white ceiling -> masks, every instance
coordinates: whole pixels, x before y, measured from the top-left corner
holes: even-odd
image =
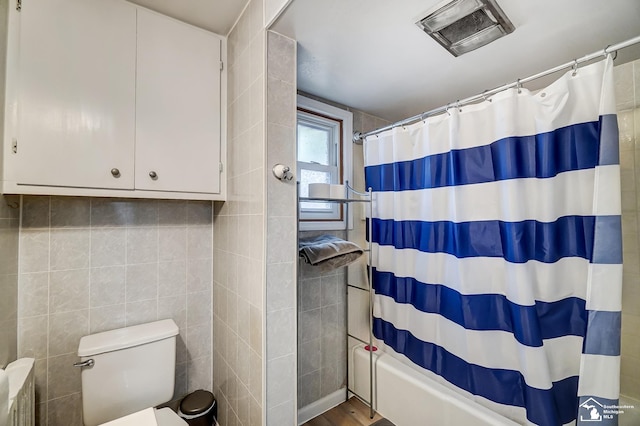
[[[174,0],[129,0],[133,3],[143,6],[160,13],[173,17],[177,19],[213,32],[220,35],[226,36],[249,0],[182,0],[178,1]]]
[[[298,41],[298,89],[394,121],[426,111],[545,70],[640,35],[640,0],[497,0],[515,26],[514,32],[480,49],[455,58],[414,24],[442,0],[294,0],[288,8],[275,23],[272,29]],[[620,51],[616,64],[640,57],[640,45]],[[533,90],[549,83],[548,79],[526,85]]]

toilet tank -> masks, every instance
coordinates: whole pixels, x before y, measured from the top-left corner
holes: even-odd
[[[85,426],[94,426],[169,401],[173,396],[175,381],[176,338],[179,329],[173,320],[169,319],[95,334],[82,337],[79,344],[78,355],[82,362],[92,359],[94,365],[82,367],[81,380],[82,386],[83,417]]]

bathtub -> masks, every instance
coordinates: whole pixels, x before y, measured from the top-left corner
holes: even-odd
[[[463,425],[486,426],[508,425],[517,426],[519,424],[461,395],[420,373],[390,355],[374,351],[374,407],[378,413],[398,426],[456,426]],[[364,349],[362,345],[356,345],[350,350],[349,380],[352,390],[363,398],[368,399],[370,390],[369,381],[369,352]]]

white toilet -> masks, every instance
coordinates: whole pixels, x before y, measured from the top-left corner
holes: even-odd
[[[173,396],[175,381],[175,363],[177,326],[173,320],[168,319],[140,325],[108,331],[82,337],[79,344],[78,353],[82,360],[74,365],[82,368],[81,379],[82,385],[83,417],[85,426],[95,426],[107,423],[111,426],[179,426],[188,425],[169,408],[155,410],[154,407],[170,400]]]

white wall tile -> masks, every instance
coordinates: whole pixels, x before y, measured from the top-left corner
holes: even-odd
[[[187,291],[190,292],[210,291],[212,287],[212,259],[189,259],[187,267]]]
[[[220,421],[225,426],[256,424],[250,422],[261,421],[261,398],[254,398],[255,394],[262,394],[262,378],[258,382],[261,389],[255,390],[256,382],[246,383],[245,358],[239,351],[248,348],[262,363],[263,328],[264,320],[262,306],[265,280],[264,245],[264,183],[262,176],[265,145],[263,126],[264,107],[262,89],[264,85],[263,42],[257,59],[250,47],[264,40],[263,27],[252,25],[257,16],[262,17],[262,0],[252,0],[228,37],[229,57],[229,74],[228,146],[229,170],[228,181],[229,201],[215,206],[214,241],[214,284],[213,289],[215,354],[214,359],[214,372],[217,383]]]
[[[88,334],[89,328],[89,309],[67,312],[52,314],[49,317],[49,329],[48,333],[49,337],[48,352],[49,357],[77,352],[79,341],[81,337]]]
[[[180,200],[160,200],[158,203],[158,222],[160,226],[185,226],[187,222],[187,202]]]
[[[187,256],[186,247],[186,242],[187,232],[185,227],[161,227],[158,231],[158,254],[160,262],[186,260]]]
[[[177,296],[186,293],[186,261],[183,260],[179,261],[159,262],[158,267],[158,296],[161,297]]]
[[[91,199],[91,227],[116,227],[125,226],[131,222],[132,211],[130,201],[124,200],[105,198]]]
[[[189,293],[187,295],[187,322],[189,327],[200,324],[211,322],[212,300],[211,291],[203,291],[205,292]]]
[[[277,311],[268,312],[266,319],[268,325],[267,330],[267,361],[287,355],[295,354],[296,336],[296,331],[295,308],[288,308]]]
[[[131,212],[130,221],[126,224],[133,226],[158,226],[158,202],[155,200],[146,200],[128,200],[129,206]]]
[[[48,402],[47,419],[49,426],[83,426],[82,417],[82,401],[80,392],[60,398],[54,399]]]
[[[211,335],[212,329],[210,323],[206,323],[191,327],[188,327],[186,331],[187,341],[187,348],[188,354],[191,359],[206,357],[211,357]]]
[[[158,261],[158,227],[139,227],[137,228],[129,228],[127,231],[127,246],[126,250],[127,256],[127,264],[149,263]]]
[[[18,307],[18,317],[21,318],[40,315],[44,315],[48,314],[49,300],[49,274],[46,272],[32,273],[22,274],[19,294]]]
[[[49,312],[52,314],[63,312],[81,310],[89,308],[89,283],[90,269],[80,269],[78,270],[54,271],[50,272],[49,295]]]
[[[90,232],[91,244],[91,267],[97,267],[123,265],[126,263],[126,228],[92,228]]]
[[[291,419],[296,417],[297,413],[292,399],[274,407],[270,405],[269,411],[267,414],[267,420],[268,424],[281,425],[290,424]]]
[[[25,196],[23,197],[22,212],[22,228],[48,228],[50,220],[50,197]]]
[[[200,225],[195,226],[190,226],[187,231],[187,252],[190,258],[194,259],[203,257],[207,258],[211,258],[213,245],[213,230],[211,225],[206,226]]]
[[[268,310],[272,311],[277,310],[294,307],[296,306],[295,270],[295,266],[294,262],[288,262],[284,263],[272,264],[267,265],[267,304]]]
[[[139,301],[130,303],[126,303],[125,310],[126,308],[126,327],[150,322],[157,320],[157,300],[146,300],[144,301]]]
[[[187,324],[187,320],[186,313],[187,309],[186,296],[185,294],[175,295],[176,296],[163,297],[158,299],[158,320],[165,319],[173,319],[174,321],[181,331],[186,330]]]
[[[49,272],[49,234],[48,229],[42,232],[34,230],[23,230],[20,234],[20,270],[22,273],[37,272]]]
[[[267,407],[274,407],[293,399],[291,392],[291,383],[296,381],[296,364],[295,355],[291,354],[283,357],[267,361]]]
[[[90,226],[90,198],[84,197],[51,197],[51,227],[57,228],[68,227],[81,227],[85,228]]]
[[[90,241],[90,235],[86,230],[80,229],[71,229],[57,228],[51,230],[50,234],[51,238],[50,243],[51,248],[50,253],[50,266],[52,271],[67,269],[80,269],[89,267]]]
[[[46,359],[48,348],[48,315],[39,316],[18,319],[18,334],[20,337],[18,344],[18,356],[23,357],[31,357],[37,359]]]
[[[158,270],[157,263],[149,263],[147,264],[135,264],[126,266],[126,302],[128,303],[149,300],[154,300],[157,298],[158,286]]]
[[[100,307],[90,309],[90,325],[89,333],[92,334],[124,327],[126,326],[126,306],[123,302],[119,304]]]
[[[50,400],[71,395],[72,394],[81,392],[81,369],[73,366],[73,362],[77,362],[78,358],[76,354],[72,354],[50,357],[48,360],[48,399]]]
[[[634,107],[634,88],[633,63],[628,63],[616,66],[615,65],[614,70],[615,91],[617,110],[623,110]]]
[[[106,267],[92,268],[90,274],[90,307],[97,307],[125,303],[125,289],[126,277],[124,264],[117,266],[110,266]]]

